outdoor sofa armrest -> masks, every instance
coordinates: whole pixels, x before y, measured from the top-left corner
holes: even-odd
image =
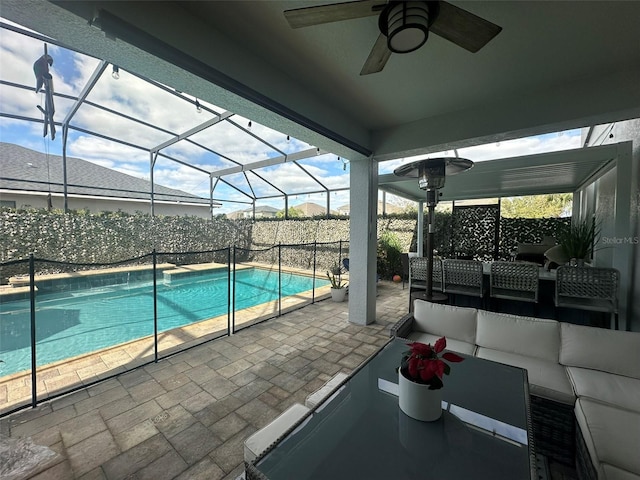
[[[396,324],[391,327],[390,332],[390,337],[406,338],[412,330],[413,325],[414,321],[413,313],[408,313],[401,318]]]

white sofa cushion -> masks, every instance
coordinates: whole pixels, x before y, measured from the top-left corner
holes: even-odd
[[[640,379],[623,376],[600,371],[575,367],[567,367],[567,371],[575,392],[578,397],[587,397],[597,400],[601,402],[635,411],[640,413]]]
[[[451,337],[446,337],[446,344],[447,342],[446,350],[448,350],[473,356],[475,352],[476,348],[475,344],[461,341]],[[416,331],[413,331],[406,337],[410,340],[433,345],[442,336]]]
[[[414,324],[413,329],[421,332],[435,335],[439,338],[443,336],[447,338],[447,343],[450,339],[454,339],[471,344],[476,344],[476,323],[477,309],[445,305],[428,302],[420,300],[415,300],[414,305]]]
[[[603,371],[640,379],[640,333],[623,331],[609,330],[566,323],[561,323],[561,340],[560,363],[566,366],[580,367]]]
[[[345,373],[339,372],[327,382],[319,389],[313,393],[308,396],[305,401],[305,406],[311,409],[315,407],[327,398],[332,391],[342,382],[349,376]]]
[[[477,357],[522,368],[527,370],[529,384],[531,394],[566,404],[573,405],[575,397],[571,384],[564,367],[555,362],[545,360],[538,358],[490,349],[479,347],[476,354]]]
[[[310,409],[303,405],[295,403],[271,422],[261,429],[257,431],[246,440],[244,444],[244,457],[246,462],[251,462],[264,451],[305,415]]]
[[[635,478],[621,475],[610,477],[606,473],[614,474],[617,469],[640,476],[640,457],[639,453],[640,439],[640,413],[634,412],[597,402],[587,398],[579,398],[575,407],[575,415],[593,463],[600,479],[623,478]],[[612,465],[615,469],[604,468],[606,465]]]
[[[477,325],[476,342],[477,346],[543,359],[558,364],[560,344],[560,334],[559,323],[553,320],[504,314],[480,310],[477,315]]]

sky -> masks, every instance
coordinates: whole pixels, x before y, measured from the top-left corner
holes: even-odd
[[[108,65],[86,100],[145,122],[148,127],[84,103],[70,121],[72,126],[119,139],[143,148],[135,148],[71,128],[67,144],[67,155],[83,159],[121,172],[148,180],[150,175],[150,149],[213,118],[224,109],[200,100],[201,112],[197,112],[196,106],[121,69],[117,80],[112,75],[112,65]],[[167,155],[195,166],[207,172],[276,157],[316,147],[252,121],[249,129],[249,119],[235,115],[190,137],[204,148],[183,140],[161,151]],[[326,195],[309,193],[327,188],[340,190],[349,188],[349,161],[329,153],[299,161],[300,167],[290,162],[255,170],[259,177],[249,172],[250,185],[242,172],[222,178],[248,195],[279,196],[280,192],[295,193],[289,200],[290,207],[307,201],[326,205]],[[44,53],[44,42],[0,27],[0,77],[3,81],[29,86],[28,90],[0,84],[0,111],[5,115],[17,115],[35,119],[43,118],[36,105],[44,105],[44,95],[35,93],[33,62]],[[575,148],[581,147],[580,130],[574,130],[477,146],[458,150],[458,156],[479,161]],[[56,93],[78,97],[101,61],[48,43],[48,53],[55,60],[51,68]],[[60,129],[55,140],[43,137],[42,124],[0,116],[0,141],[17,144],[38,151],[62,155],[62,137]],[[154,169],[154,182],[208,198],[209,175],[200,171],[158,156]],[[213,197],[224,205],[215,213],[225,213],[251,208],[250,197],[219,181]],[[456,155],[452,150],[419,157],[404,158],[379,163],[379,173],[390,173],[399,165],[423,158]],[[62,121],[73,104],[73,100],[56,97],[55,121]],[[331,192],[331,209],[350,203],[347,190]],[[284,208],[284,198],[258,200],[257,206],[268,205],[279,209]],[[195,103],[195,98],[181,92],[184,97]],[[387,194],[387,200],[393,202],[393,196]]]

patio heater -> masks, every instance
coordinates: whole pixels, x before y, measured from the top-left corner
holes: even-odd
[[[426,201],[428,209],[427,258],[427,272],[425,297],[427,301],[442,302],[446,300],[447,296],[439,292],[433,292],[433,261],[434,209],[438,202],[439,194],[438,190],[444,187],[446,176],[460,173],[471,168],[474,163],[470,160],[456,157],[452,158],[443,157],[417,161],[399,167],[394,170],[395,175],[418,179],[419,188],[426,191]]]

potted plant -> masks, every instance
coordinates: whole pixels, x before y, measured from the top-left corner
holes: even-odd
[[[600,233],[600,227],[595,220],[590,219],[586,219],[572,224],[567,228],[558,232],[558,243],[562,246],[562,250],[568,259],[573,262],[575,261],[579,264],[591,259],[596,241]]]
[[[344,301],[346,294],[346,290],[347,282],[342,281],[341,276],[343,272],[339,265],[336,265],[330,269],[332,270],[326,272],[326,275],[329,280],[331,284],[331,292],[332,300],[336,302],[340,302]]]
[[[409,416],[418,420],[429,421],[437,420],[441,415],[442,390],[443,385],[442,377],[450,373],[450,367],[444,360],[451,362],[462,362],[464,358],[452,352],[447,352],[440,354],[446,347],[446,338],[443,337],[436,341],[433,347],[429,344],[415,342],[408,344],[410,350],[404,353],[399,370],[399,405],[402,411]]]

